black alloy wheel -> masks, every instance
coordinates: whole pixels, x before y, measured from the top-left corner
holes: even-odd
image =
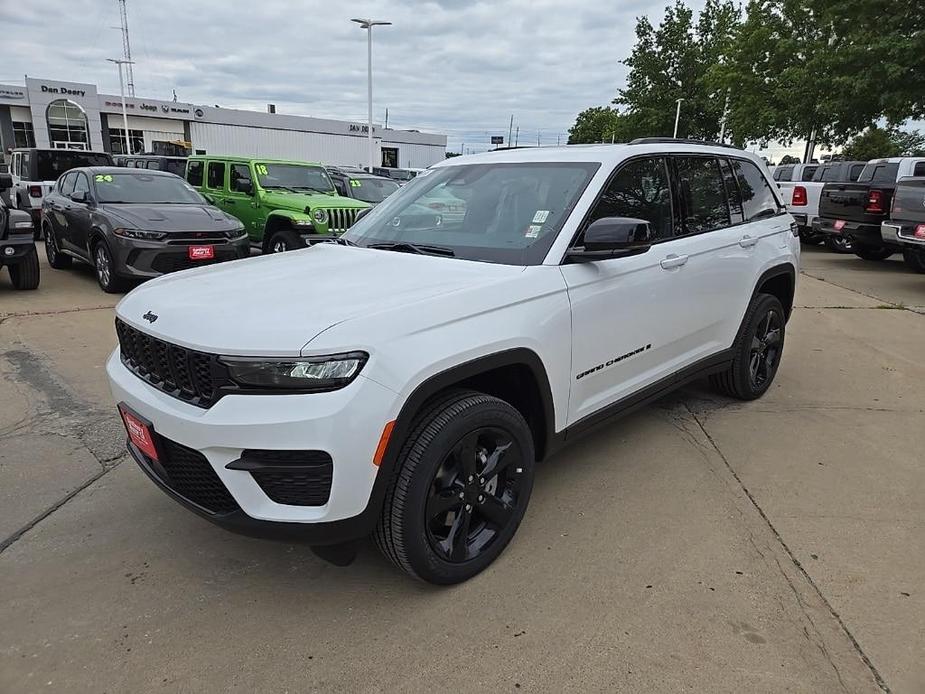
[[[434,477],[426,505],[427,535],[433,549],[446,560],[452,562],[465,562],[488,550],[492,544],[506,529],[523,494],[523,477],[518,470],[522,454],[510,434],[500,429],[488,427],[478,429],[465,435],[446,456]]]
[[[749,362],[749,375],[753,388],[758,389],[763,387],[772,378],[777,368],[783,342],[783,316],[774,308],[770,308],[765,315],[752,338]]]
[[[850,235],[842,234],[833,234],[825,236],[824,242],[827,248],[837,253],[846,254],[853,252],[853,244]]]
[[[416,578],[436,584],[455,584],[473,577],[494,561],[507,546],[522,520],[532,490],[535,460],[532,432],[519,411],[501,399],[474,391],[452,390],[442,394],[423,407],[400,446],[374,537],[381,551],[401,569]]]
[[[281,230],[274,233],[270,239],[267,247],[270,253],[280,253],[304,247],[302,240],[293,230]]]

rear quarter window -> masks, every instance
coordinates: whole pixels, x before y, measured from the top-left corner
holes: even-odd
[[[767,180],[760,170],[750,161],[734,159],[731,163],[736,173],[741,192],[746,221],[753,221],[773,216],[779,213],[780,209],[776,197]]]
[[[899,163],[871,163],[865,166],[858,179],[859,182],[872,182],[876,183],[891,182],[895,182],[898,174]]]
[[[807,166],[803,168],[801,175],[801,181],[806,182],[812,180],[814,174],[819,167],[817,166]]]

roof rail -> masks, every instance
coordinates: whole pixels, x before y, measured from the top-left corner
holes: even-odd
[[[700,140],[689,138],[653,137],[637,138],[629,142],[630,145],[653,144],[668,144],[672,143],[681,144],[693,144],[707,146],[711,146],[731,148],[735,148],[735,146],[730,144],[717,142]]]

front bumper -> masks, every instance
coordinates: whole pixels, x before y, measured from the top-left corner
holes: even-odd
[[[175,243],[164,241],[153,241],[125,238],[112,235],[109,240],[114,258],[116,272],[122,276],[140,279],[147,279],[171,272],[203,266],[225,261],[249,257],[250,253],[250,246],[247,235],[234,241],[218,243],[212,241]],[[188,256],[188,247],[197,245],[207,245],[213,248],[214,258],[209,260],[190,260]]]
[[[856,245],[878,247],[885,245],[881,234],[881,224],[861,223],[843,219],[844,224],[840,230],[835,228],[836,219],[817,217],[813,223],[813,230],[826,235],[835,236],[849,236]]]
[[[0,239],[0,266],[14,265],[21,262],[33,252],[35,251],[35,244],[32,231],[30,230],[26,235],[21,234],[13,235],[5,239]]]
[[[128,451],[153,481],[179,503],[215,524],[241,534],[305,542],[315,545],[335,544],[369,535],[378,519],[378,505],[373,502],[379,469],[372,463],[384,425],[397,417],[398,395],[361,375],[345,389],[333,392],[302,395],[227,395],[207,410],[190,405],[157,390],[128,370],[122,363],[117,348],[105,365],[114,397],[151,422],[157,435],[193,450],[203,456],[236,503],[239,510],[215,514],[179,494],[156,475],[146,457],[129,442]],[[296,450],[319,450],[328,452],[334,461],[330,495],[324,506],[299,506],[277,503],[269,498],[248,470],[229,469],[225,466],[240,459],[245,449]]]

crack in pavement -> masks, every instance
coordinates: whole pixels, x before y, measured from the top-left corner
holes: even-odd
[[[800,270],[800,273],[811,278],[840,288],[870,299],[882,302],[889,305],[888,307],[868,307],[868,310],[873,310],[887,308],[891,308],[897,310],[903,310],[916,315],[923,315],[920,311],[916,310],[905,305],[882,297],[866,293],[861,291],[813,274],[805,270]]]
[[[0,313],[0,326],[9,319],[60,315],[64,314],[88,311],[94,311],[107,309],[110,310],[114,309],[114,305],[97,305],[99,306],[81,307],[66,309],[39,311],[28,311],[8,313]]]
[[[763,509],[756,498],[746,487],[736,471],[698,416],[686,403],[682,403],[722,461],[742,491],[756,510],[777,541],[787,554],[795,568],[804,576],[826,608],[836,621],[851,643],[854,649],[871,673],[875,681],[883,692],[890,694],[891,690],[882,676],[838,613],[809,573],[798,559]],[[815,626],[812,618],[808,615],[797,590],[790,578],[778,562],[779,569],[793,591],[800,606],[809,621]],[[841,676],[828,654],[823,652],[827,659],[832,665],[841,682]],[[754,547],[754,541],[750,539]]]

